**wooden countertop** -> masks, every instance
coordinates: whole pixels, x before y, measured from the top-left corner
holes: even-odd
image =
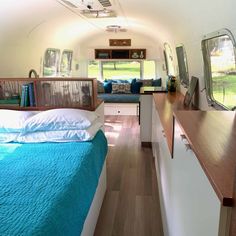
[[[236,151],[236,113],[232,111],[197,111],[197,109],[193,107],[184,107],[183,102],[184,97],[181,93],[178,92],[174,93],[161,93],[153,94],[153,98],[166,136],[168,146],[171,153],[172,153],[173,141],[173,114],[179,123],[199,161],[206,175],[211,183],[223,206],[232,206],[233,204],[234,185],[236,161],[235,155]]]
[[[171,153],[172,153],[172,149],[173,145],[172,146],[173,138],[173,111],[178,110],[188,110],[197,109],[193,107],[187,107],[183,105],[184,96],[179,92],[175,92],[173,93],[157,93],[153,94],[153,98],[155,102],[156,108],[158,112],[161,121],[166,137],[168,146]]]
[[[236,113],[229,111],[174,111],[174,115],[187,138],[191,147],[194,152],[220,200],[223,206],[233,206],[233,199],[234,185],[236,161],[235,155],[236,153]]]

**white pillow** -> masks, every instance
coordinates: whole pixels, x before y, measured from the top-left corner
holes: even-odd
[[[4,133],[5,132],[21,132],[25,121],[29,118],[36,114],[36,112],[32,111],[20,111],[14,110],[0,109],[0,132]]]
[[[66,130],[46,131],[41,131],[23,134],[23,133],[19,134],[19,135],[15,141],[17,142],[24,143],[31,143],[52,142],[64,142],[87,141],[93,139],[97,132],[102,126],[101,122],[97,122],[85,130]]]
[[[0,133],[0,143],[6,143],[16,141],[19,134],[20,133],[12,133],[7,132],[3,133]]]
[[[72,130],[80,130],[85,129],[91,126],[91,125],[98,117],[98,115],[94,112],[76,109],[64,108],[60,109],[55,109],[44,111],[43,111],[28,119],[24,124],[24,132],[47,131]]]

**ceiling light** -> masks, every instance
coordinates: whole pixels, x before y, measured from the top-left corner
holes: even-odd
[[[106,27],[106,31],[109,32],[115,32],[113,33],[122,32],[126,32],[127,30],[126,29],[121,27],[122,26],[116,25],[109,25]]]
[[[116,17],[116,13],[115,12],[111,10],[104,9],[102,10],[82,10],[80,13],[89,18],[101,18]]]

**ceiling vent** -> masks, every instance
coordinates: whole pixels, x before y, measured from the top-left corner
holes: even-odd
[[[77,9],[81,12],[78,12],[88,18],[99,18],[116,17],[116,13],[115,12],[112,8],[111,2],[108,0],[59,0],[57,1],[61,2],[71,8]]]
[[[78,8],[78,5],[76,1],[67,0],[69,1],[65,0],[61,0],[61,2],[65,3],[66,5],[72,8]]]
[[[116,25],[109,25],[106,27],[106,31],[108,32],[112,32],[116,33],[121,32],[127,32],[127,29],[120,27],[122,26]]]
[[[74,8],[78,8],[80,10],[101,10],[105,8],[110,7],[112,6],[110,1],[108,0],[59,0],[68,6]]]
[[[104,8],[112,6],[110,1],[108,0],[98,0],[100,3]]]

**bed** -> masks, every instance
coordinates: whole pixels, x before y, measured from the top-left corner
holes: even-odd
[[[105,166],[105,160],[107,152],[107,142],[103,132],[100,129],[91,139],[83,142],[51,142],[19,142],[12,141],[5,143],[0,143],[0,232],[0,236],[17,235],[92,235],[94,230],[106,187]]]

